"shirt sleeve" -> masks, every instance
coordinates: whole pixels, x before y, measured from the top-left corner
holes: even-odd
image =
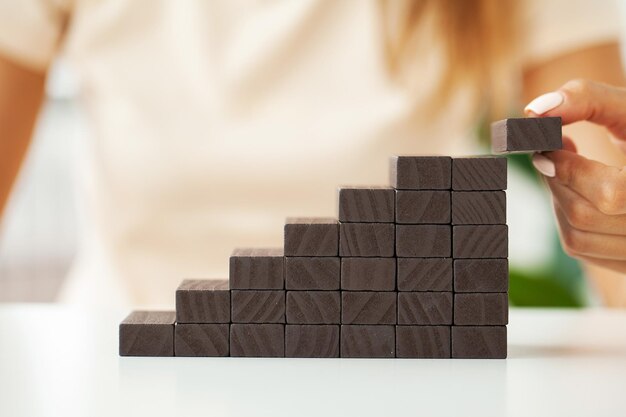
[[[61,38],[68,18],[70,6],[68,0],[0,0],[0,54],[25,66],[38,70],[46,69],[57,52],[61,42]]]
[[[572,51],[605,43],[620,41],[621,32],[621,9],[615,0],[527,0],[520,3],[523,5],[522,16],[523,61],[527,65],[547,60]]]

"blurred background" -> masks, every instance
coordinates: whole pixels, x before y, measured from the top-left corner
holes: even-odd
[[[75,156],[81,154],[89,133],[77,98],[78,88],[75,78],[61,59],[55,63],[47,85],[47,99],[35,133],[33,142],[10,201],[0,231],[0,302],[54,302],[78,248],[81,224],[76,188],[77,178],[81,171]],[[510,296],[512,304],[522,306],[560,306],[577,307],[594,304],[594,293],[587,287],[579,264],[564,254],[560,247],[548,196],[531,166],[527,156],[516,156],[511,158],[507,196],[510,233],[510,255],[511,269]],[[483,128],[480,134],[485,141],[487,130]]]

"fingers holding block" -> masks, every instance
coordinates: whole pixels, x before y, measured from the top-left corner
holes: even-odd
[[[550,151],[562,149],[563,145],[562,140],[562,122],[560,117],[543,117],[539,118],[510,118],[492,123],[491,130],[492,152],[497,153],[532,152],[537,152]]]

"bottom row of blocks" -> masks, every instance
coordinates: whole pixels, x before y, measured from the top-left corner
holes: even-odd
[[[300,357],[407,358],[506,358],[507,346],[506,326],[404,326],[382,325],[301,325],[266,324],[175,324],[171,323],[157,323],[141,324],[129,322],[120,324],[120,356],[222,356],[245,357]]]

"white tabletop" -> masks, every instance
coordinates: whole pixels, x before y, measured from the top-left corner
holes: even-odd
[[[126,314],[85,312],[52,305],[22,305],[0,305],[0,416],[168,416],[317,416],[511,416],[583,416],[626,415],[626,311],[592,310],[511,310],[509,330],[509,360],[290,359],[180,358],[120,358],[117,354],[118,323]]]

